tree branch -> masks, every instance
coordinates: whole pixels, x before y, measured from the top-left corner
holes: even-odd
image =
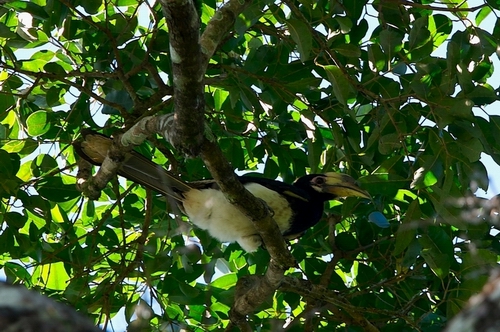
[[[173,118],[169,115],[164,117],[144,118],[123,135],[116,137],[99,171],[93,179],[80,185],[91,195],[98,198],[98,193],[116,173],[126,152],[134,145],[139,144],[153,131],[159,132],[181,151],[192,156],[200,156],[228,200],[247,215],[255,224],[272,258],[265,276],[254,278],[250,288],[246,289],[235,298],[235,303],[231,311],[231,321],[244,329],[245,317],[272,295],[279,285],[287,268],[295,265],[294,259],[288,250],[277,225],[273,220],[265,203],[248,192],[238,180],[232,168],[225,158],[220,148],[205,130],[204,113],[204,93],[203,77],[206,66],[202,66],[201,61],[202,54],[198,36],[199,32],[199,19],[193,3],[189,1],[184,2],[167,0],[160,0],[169,27],[171,56],[173,64],[174,100],[175,111]],[[210,56],[223,36],[221,22],[234,22],[238,10],[243,10],[249,3],[242,5],[235,2],[227,5],[220,15],[223,17],[222,21],[215,19],[210,20],[215,27],[208,25],[205,41],[212,44],[205,56]],[[215,37],[215,31],[219,31],[220,35]],[[229,27],[225,26],[223,30],[228,31]]]
[[[199,32],[199,19],[193,3],[189,1],[160,0],[168,24],[170,37],[170,49],[173,67],[174,95],[175,114],[172,122],[168,117],[157,118],[157,131],[168,137],[171,143],[182,151],[192,156],[200,156],[227,199],[249,217],[255,224],[272,258],[265,277],[257,277],[251,287],[235,298],[235,302],[231,312],[231,321],[244,329],[245,316],[251,312],[275,291],[284,276],[285,269],[296,264],[287,248],[276,223],[272,219],[266,205],[246,190],[237,178],[219,147],[205,130],[204,115],[204,93],[203,78],[207,63],[225,33],[223,31],[227,32],[234,22],[236,15],[246,7],[249,2],[242,4],[233,1],[224,6],[208,25],[203,40],[204,63],[202,67],[202,50],[198,36]]]
[[[98,332],[102,330],[93,325],[90,320],[82,316],[73,309],[67,306],[52,300],[33,291],[30,291],[21,286],[15,286],[0,282],[0,325],[3,331],[21,331],[25,332],[46,331],[63,332],[63,331],[86,332]]]
[[[252,2],[251,0],[246,0],[242,1],[238,0],[230,0],[219,9],[209,21],[205,30],[202,35],[200,40],[202,55],[202,69],[205,73],[209,60],[213,55],[223,39],[234,25],[237,16],[245,10]]]
[[[246,321],[246,315],[251,313],[261,304],[266,300],[268,300],[278,287],[283,279],[285,270],[274,261],[271,261],[264,276],[248,276],[240,279],[236,287],[235,294],[235,301],[230,312],[230,319],[232,323],[238,326],[242,326]]]
[[[267,206],[257,199],[244,188],[238,180],[232,168],[227,161],[219,147],[205,132],[204,119],[203,72],[200,71],[201,50],[198,37],[199,29],[199,23],[198,16],[193,3],[189,1],[181,2],[169,0],[161,0],[169,29],[171,42],[170,47],[172,55],[174,82],[174,98],[175,114],[172,122],[171,117],[157,118],[157,130],[177,148],[194,156],[200,155],[208,169],[229,201],[250,217],[256,224],[271,255],[281,267],[294,266],[293,258],[286,248],[284,241],[276,241],[277,238],[281,238],[279,230],[275,222],[271,222]],[[212,24],[218,24],[217,20],[211,19]],[[193,84],[185,84],[189,81]],[[211,31],[211,27],[206,28]]]
[[[313,300],[331,304],[341,309],[344,314],[352,318],[348,320],[351,324],[363,327],[364,331],[375,332],[380,331],[363,316],[361,308],[349,303],[347,299],[341,297],[336,291],[330,290],[322,286],[313,284],[309,281],[291,277],[284,277],[279,288],[282,291],[287,291],[296,293],[302,296],[308,300],[313,299]]]
[[[122,144],[121,135],[113,136],[113,141],[108,150],[107,155],[97,173],[91,178],[90,165],[87,161],[79,159],[78,164],[79,170],[77,174],[77,187],[85,196],[95,200],[99,198],[101,190],[105,188],[107,184],[115,177],[117,172],[125,158],[126,153],[132,150],[133,145]]]
[[[497,314],[500,308],[500,272],[494,269],[488,283],[483,288],[482,292],[470,298],[466,307],[451,320],[444,331],[447,332],[463,332],[496,331],[500,325],[500,320]]]
[[[175,113],[174,122],[175,130],[170,133],[171,143],[184,153],[194,157],[198,155],[203,141],[204,125],[204,111],[205,105],[203,93],[204,89],[203,80],[204,72],[201,65],[201,48],[199,42],[200,21],[194,3],[189,0],[184,1],[178,0],[160,0],[169,31],[170,45],[170,55],[172,62],[172,71],[174,87],[174,103]]]
[[[398,4],[423,9],[437,11],[450,12],[454,13],[459,12],[473,12],[485,7],[489,5],[486,3],[472,7],[468,8],[458,7],[460,6],[454,7],[440,7],[423,4],[409,1],[405,1],[397,0]]]

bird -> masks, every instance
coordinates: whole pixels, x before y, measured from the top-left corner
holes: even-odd
[[[237,242],[246,252],[256,252],[263,242],[251,219],[226,199],[214,180],[205,180],[186,182],[136,151],[127,152],[123,163],[116,173],[130,180],[164,195],[174,198],[181,211],[186,215],[193,224],[202,229],[207,230],[210,235],[222,242]],[[371,199],[370,194],[359,186],[354,178],[346,174],[333,172],[310,174],[300,177],[292,184],[266,178],[247,175],[238,176],[239,180],[248,191],[266,203],[284,238],[290,240],[297,238],[319,222],[323,215],[325,202],[349,196]],[[95,165],[102,164],[112,143],[112,138],[91,130],[82,131],[83,139],[73,142],[74,150],[79,156]]]

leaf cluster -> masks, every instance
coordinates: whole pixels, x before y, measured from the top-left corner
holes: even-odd
[[[204,77],[207,125],[236,172],[254,172],[289,182],[309,172],[343,171],[357,178],[373,197],[371,204],[352,198],[329,204],[324,220],[289,247],[299,266],[287,272],[285,282],[247,319],[255,330],[324,331],[340,330],[429,331],[443,327],[484,284],[491,268],[499,262],[500,244],[496,201],[475,197],[478,188],[488,190],[488,171],[480,159],[484,154],[500,165],[500,116],[490,112],[498,97],[498,81],[492,80],[500,36],[497,1],[487,1],[476,7],[430,1],[257,1],[249,2],[235,18],[234,26],[217,43]],[[169,33],[160,1],[9,1],[0,10],[0,221],[0,268],[9,282],[21,283],[74,306],[108,328],[111,318],[124,315],[126,323],[147,330],[231,330],[229,315],[239,280],[252,286],[250,275],[263,275],[270,257],[264,249],[247,255],[236,244],[218,243],[202,230],[189,228],[172,203],[122,179],[109,184],[97,201],[85,200],[75,188],[75,155],[71,143],[85,126],[110,134],[118,128],[128,128],[143,116],[172,113],[174,88]],[[211,177],[200,159],[185,159],[161,138],[153,138],[137,150],[190,181]],[[222,1],[197,2],[201,32],[211,29],[211,19],[224,14]],[[375,211],[382,212],[391,224],[383,230],[370,222],[368,216]],[[483,23],[493,19],[490,30]]]

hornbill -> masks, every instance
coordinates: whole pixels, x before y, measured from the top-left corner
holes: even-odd
[[[191,222],[200,228],[207,230],[213,237],[223,242],[238,242],[245,251],[252,252],[257,250],[262,241],[252,221],[247,216],[228,201],[213,179],[186,183],[137,152],[133,151],[125,155],[125,160],[118,171],[119,175],[160,193],[175,198],[180,209],[189,217]],[[370,199],[370,195],[358,186],[353,178],[345,174],[329,172],[322,174],[311,174],[300,177],[295,183],[289,184],[264,178],[249,176],[239,176],[239,180],[250,193],[266,202],[273,214],[273,218],[276,222],[285,239],[293,239],[299,237],[308,229],[318,223],[322,216],[325,202],[340,197],[355,196]],[[98,133],[86,130],[82,132],[83,140],[74,143],[75,151],[83,158],[95,165],[103,163],[113,139]]]

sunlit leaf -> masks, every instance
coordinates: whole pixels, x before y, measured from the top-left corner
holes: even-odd
[[[41,276],[45,282],[46,287],[55,290],[62,290],[66,289],[67,284],[69,277],[66,271],[62,262],[58,262],[56,263],[43,265],[39,267]]]
[[[28,129],[28,133],[32,136],[39,136],[44,134],[50,130],[51,124],[49,118],[49,113],[45,111],[37,111],[32,114],[28,117],[26,122]]]
[[[479,26],[483,20],[489,16],[492,12],[491,8],[492,7],[486,6],[480,9],[477,14],[475,20],[476,25]]]

